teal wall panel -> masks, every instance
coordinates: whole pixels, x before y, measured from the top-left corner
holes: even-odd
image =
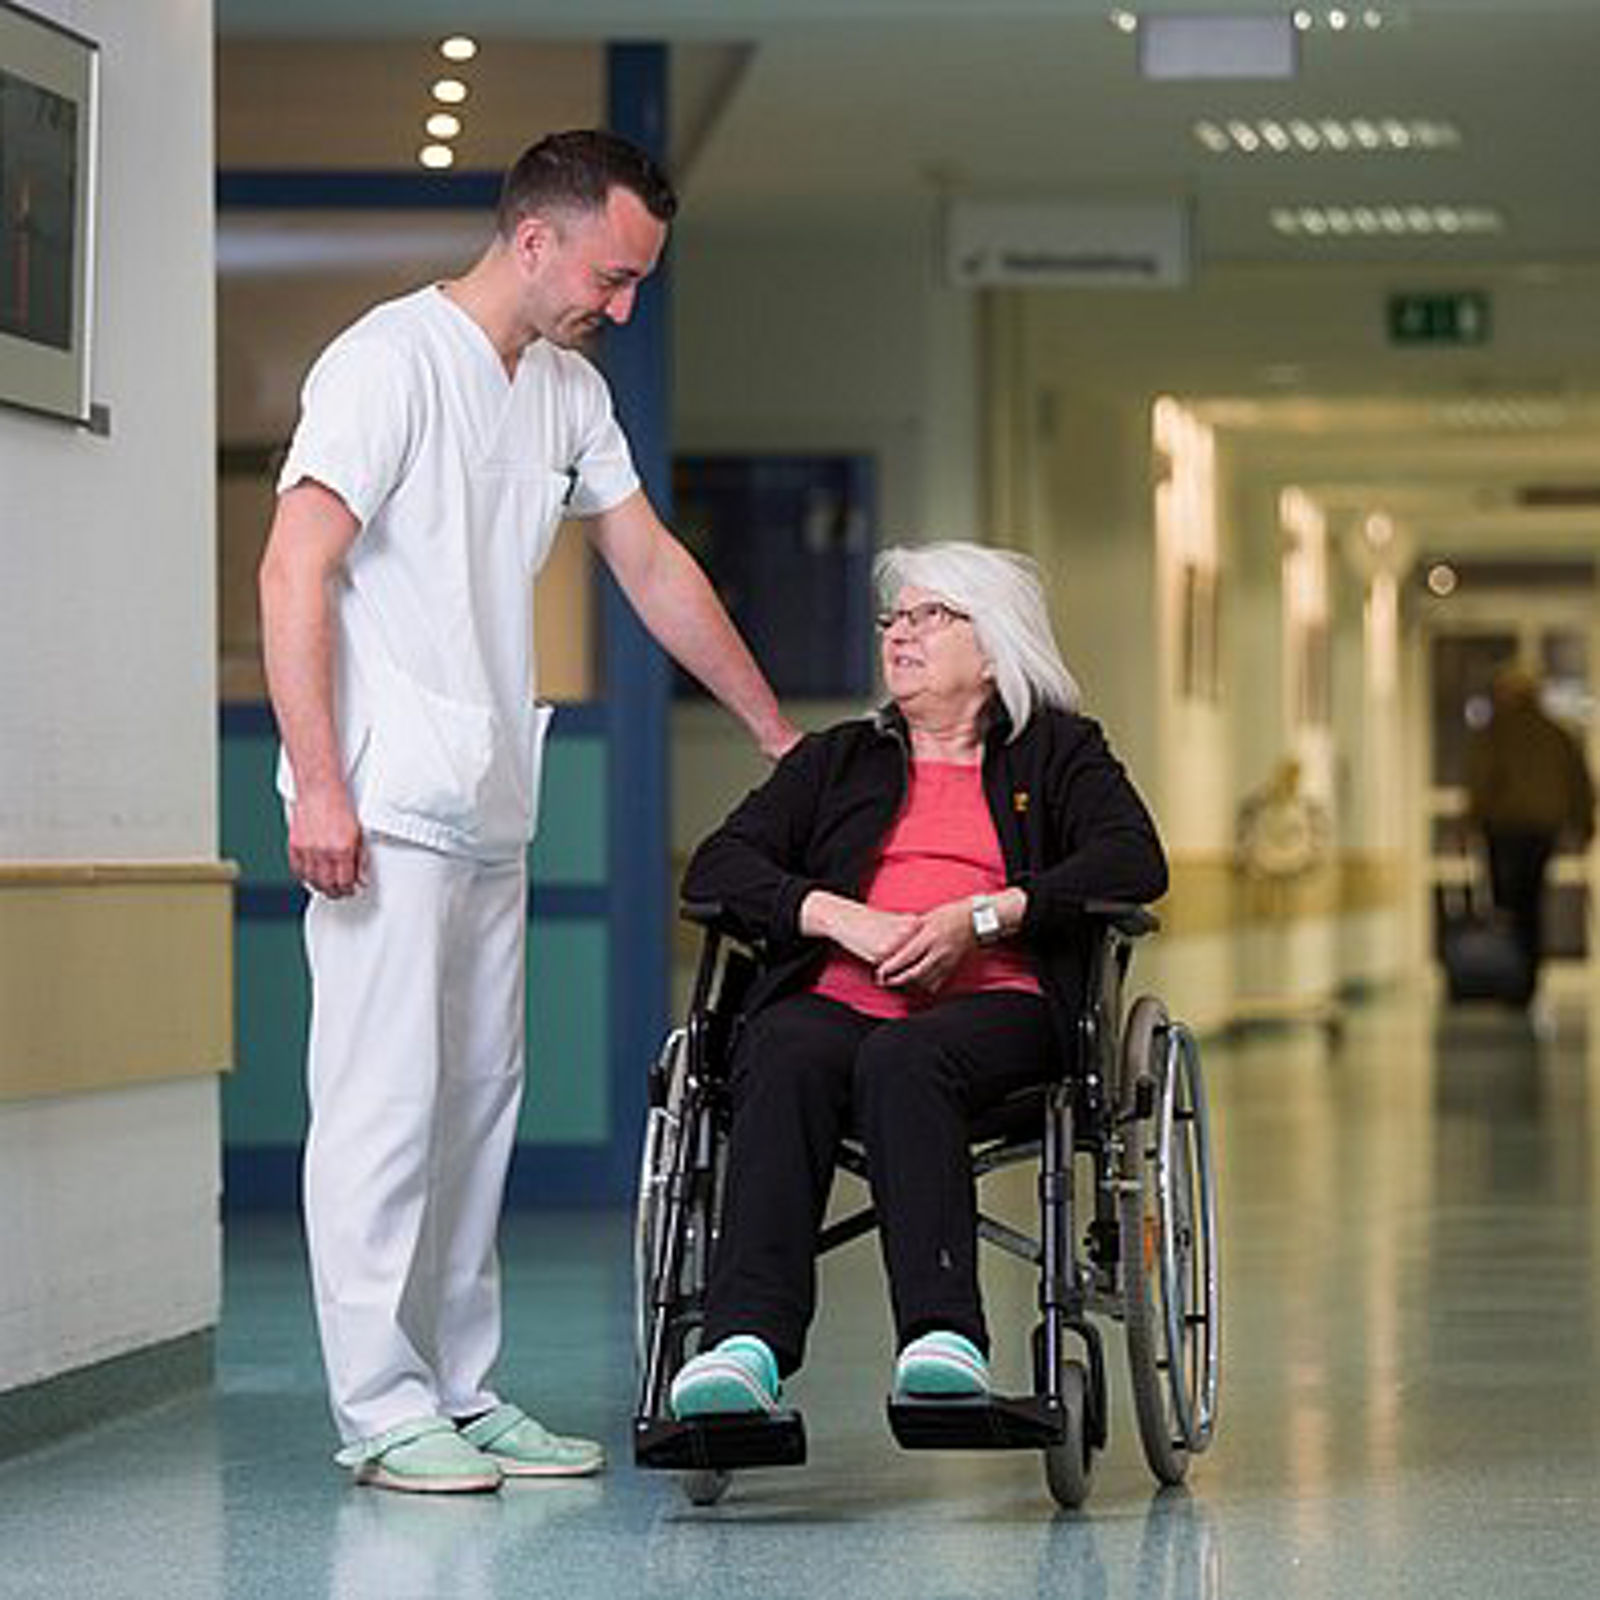
[[[242,884],[286,883],[290,881],[285,851],[285,822],[275,786],[278,743],[267,719],[261,718],[262,726],[241,731],[225,728],[221,751],[221,845],[224,856],[238,863]]]
[[[608,1007],[608,929],[603,919],[592,922],[537,920],[530,929],[528,985],[528,1078],[518,1138],[536,1144],[606,1144],[611,1134]]]
[[[514,1193],[532,1200],[585,1200],[611,1182],[611,1169],[630,1161],[635,1128],[617,1129],[609,1004],[614,973],[613,932],[608,916],[607,747],[604,727],[590,707],[562,707],[547,747],[538,837],[529,856],[532,881],[528,989],[528,1085],[518,1134],[536,1181],[513,1184]],[[303,953],[300,893],[287,872],[282,811],[274,789],[277,737],[264,707],[231,707],[224,713],[221,749],[222,852],[241,867],[236,914],[236,1070],[223,1083],[223,1137],[232,1193],[252,1196],[243,1203],[286,1204],[307,1119],[303,1052],[310,999]]]
[[[223,1081],[223,1135],[225,1144],[281,1145],[299,1143],[308,1122],[304,1081],[304,1047],[309,1004],[309,986],[303,957],[302,924],[298,916],[237,920],[235,931],[236,1067]]]
[[[531,850],[530,866],[534,884],[604,885],[608,875],[606,843],[606,744],[600,736],[555,737],[547,746],[538,828]],[[561,714],[558,708],[555,726],[560,724]]]

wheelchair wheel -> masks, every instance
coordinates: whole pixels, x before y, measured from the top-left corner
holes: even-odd
[[[670,1185],[682,1160],[694,1161],[694,1151],[682,1153],[683,1140],[704,1138],[703,1120],[710,1112],[692,1109],[687,1103],[688,1043],[686,1031],[678,1028],[666,1040],[652,1076],[652,1103],[647,1114],[636,1200],[634,1253],[636,1349],[641,1368],[647,1358],[653,1294],[665,1272]],[[670,1356],[673,1369],[683,1359],[685,1338],[696,1325],[705,1287],[720,1197],[723,1148],[717,1146],[710,1168],[689,1172],[679,1222],[682,1238],[674,1283],[665,1287],[676,1314]]]
[[[1093,1459],[1088,1427],[1089,1383],[1088,1374],[1082,1363],[1069,1359],[1064,1365],[1062,1375],[1062,1400],[1067,1434],[1061,1444],[1047,1448],[1044,1452],[1046,1480],[1052,1497],[1063,1509],[1076,1510],[1084,1504],[1090,1491]]]
[[[652,1290],[662,1262],[662,1230],[666,1208],[666,1192],[681,1136],[681,1113],[687,1043],[685,1029],[674,1029],[663,1045],[651,1077],[652,1103],[647,1111],[636,1195],[634,1241],[635,1335],[636,1357],[642,1369],[647,1354]]]
[[[1119,1209],[1122,1305],[1134,1399],[1144,1453],[1154,1476],[1169,1486],[1183,1481],[1191,1456],[1207,1448],[1215,1425],[1218,1372],[1217,1258],[1213,1174],[1207,1113],[1197,1048],[1186,1027],[1171,1023],[1159,1001],[1143,996],[1131,1010],[1124,1038],[1121,1103],[1124,1113],[1143,1108],[1137,1083],[1147,1077],[1150,1114],[1128,1123]]]

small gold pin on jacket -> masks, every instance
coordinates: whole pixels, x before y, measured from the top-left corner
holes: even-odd
[[[1013,807],[1015,812],[1020,815],[1027,812],[1029,805],[1029,792],[1025,790],[1018,790],[1013,792]]]

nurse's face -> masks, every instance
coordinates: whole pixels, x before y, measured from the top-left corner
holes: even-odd
[[[632,313],[638,286],[654,268],[665,242],[667,229],[628,188],[612,188],[603,208],[585,211],[563,210],[523,219],[515,236],[524,271],[525,311],[535,334],[563,347],[576,347],[609,323],[624,324]]]

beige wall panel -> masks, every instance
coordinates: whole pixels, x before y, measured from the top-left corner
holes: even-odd
[[[166,1079],[214,1074],[231,1069],[233,1055],[232,974],[232,871],[224,866],[189,865],[124,867],[86,865],[0,867],[0,1101],[39,1098]]]

